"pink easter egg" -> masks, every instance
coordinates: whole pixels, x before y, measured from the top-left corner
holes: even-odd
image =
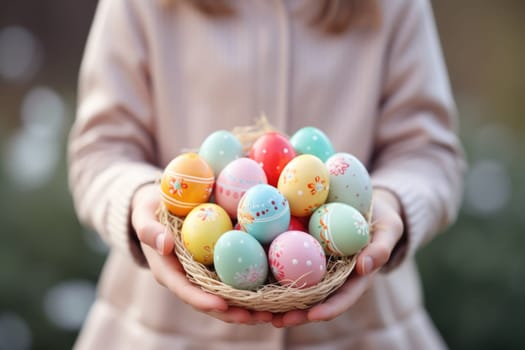
[[[265,173],[261,166],[255,161],[249,158],[239,158],[227,164],[216,179],[215,196],[216,203],[223,207],[232,218],[236,218],[238,204],[241,198],[248,189],[258,184],[267,184],[267,179]]]
[[[326,258],[323,249],[317,240],[308,233],[300,231],[286,231],[275,238],[270,245],[268,256],[272,273],[279,283],[284,286],[292,286],[298,288],[304,288],[313,286],[320,282],[326,273]]]

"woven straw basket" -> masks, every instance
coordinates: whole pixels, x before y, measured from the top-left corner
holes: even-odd
[[[160,222],[167,226],[175,234],[175,253],[185,270],[189,280],[211,294],[218,295],[227,301],[229,305],[258,311],[283,312],[295,309],[306,309],[323,301],[343,284],[354,269],[357,254],[350,257],[328,257],[327,268],[324,278],[316,285],[305,288],[284,287],[272,280],[255,291],[249,290],[239,290],[221,282],[213,269],[195,261],[185,247],[181,238],[181,229],[184,220],[169,213],[165,206],[161,205],[158,212]],[[267,131],[274,130],[263,116],[255,125],[246,127],[236,127],[232,132],[241,142],[246,153],[255,140]]]

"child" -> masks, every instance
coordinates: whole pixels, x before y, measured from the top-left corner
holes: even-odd
[[[81,68],[78,116],[71,133],[69,152],[71,188],[80,220],[95,228],[112,248],[99,283],[99,293],[76,344],[77,349],[430,349],[446,347],[425,311],[414,261],[415,251],[454,220],[459,207],[464,164],[456,130],[456,116],[429,0],[372,1],[350,0],[215,0],[100,0]],[[289,134],[304,126],[316,126],[326,132],[337,150],[354,154],[368,166],[374,183],[374,230],[371,243],[360,253],[353,276],[327,301],[310,309],[277,314],[230,307],[221,298],[204,292],[188,281],[173,251],[173,238],[156,219],[155,211],[159,204],[158,179],[165,165],[185,148],[195,148],[213,131],[251,124],[263,110],[272,125]]]

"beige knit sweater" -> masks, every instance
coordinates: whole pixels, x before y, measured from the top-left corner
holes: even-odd
[[[413,261],[415,251],[454,220],[460,201],[464,163],[456,131],[457,121],[429,0],[381,0],[382,24],[379,30],[360,28],[332,38],[307,25],[299,10],[311,0],[235,0],[236,18],[212,20],[183,5],[169,12],[153,0],[102,0],[99,4],[81,68],[78,115],[71,133],[69,152],[71,189],[80,220],[98,231],[112,248],[99,285],[99,294],[77,343],[77,349],[426,349],[444,347],[424,309],[417,273]],[[197,148],[207,135],[216,130],[251,124],[262,111],[279,130],[289,133],[309,124],[326,131],[338,151],[353,153],[368,166],[375,186],[385,187],[396,193],[402,203],[406,232],[387,268],[354,307],[336,320],[281,330],[268,325],[246,326],[227,324],[194,311],[153,280],[130,226],[130,199],[140,185],[157,180],[164,166],[184,148]]]

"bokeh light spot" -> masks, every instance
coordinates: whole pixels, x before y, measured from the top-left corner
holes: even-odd
[[[511,182],[506,168],[501,162],[494,160],[482,160],[473,164],[466,178],[465,201],[466,208],[471,214],[483,216],[483,215],[496,213],[504,209],[510,200],[511,192]]]
[[[26,321],[15,313],[6,312],[0,314],[0,350],[25,350],[31,348],[32,340],[32,333]]]
[[[10,81],[23,81],[29,79],[37,72],[40,67],[42,59],[42,52],[40,44],[33,34],[23,27],[15,26],[11,26],[0,30],[0,77]]]
[[[96,288],[92,282],[85,280],[71,280],[60,283],[48,290],[44,299],[44,309],[48,318],[52,323],[61,328],[67,330],[78,330],[84,321],[91,306],[95,299]]]

